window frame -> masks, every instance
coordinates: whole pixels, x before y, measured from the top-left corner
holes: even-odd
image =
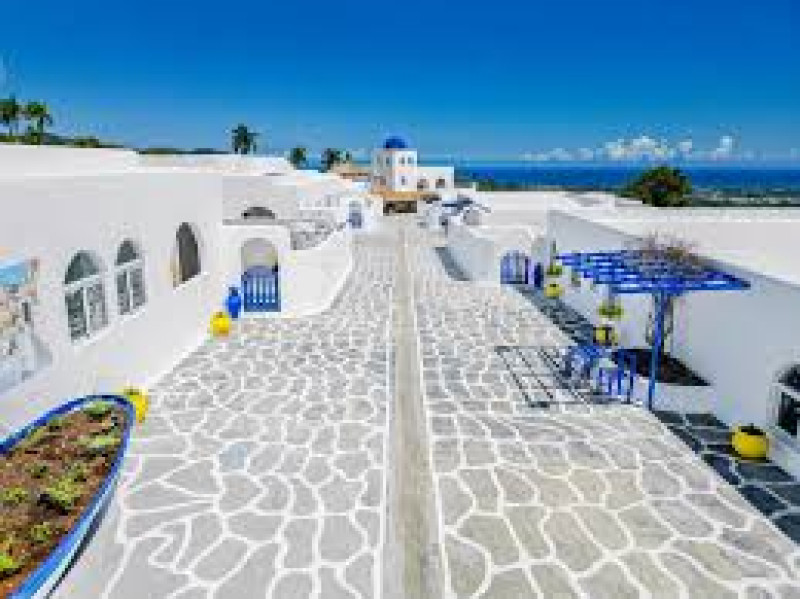
[[[97,272],[63,284],[68,332],[71,342],[76,343],[93,339],[110,324],[104,277],[104,270],[98,260],[89,252],[82,250],[74,254],[67,266],[67,270],[81,254],[85,254],[92,262]],[[80,316],[82,324],[80,333],[75,335],[76,329],[73,325],[73,319],[71,313],[71,300],[77,296],[80,300]],[[92,294],[101,299],[100,304],[91,304]],[[93,307],[100,306],[100,312],[95,312]]]

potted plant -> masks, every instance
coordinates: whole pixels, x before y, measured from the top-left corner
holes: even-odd
[[[761,429],[753,424],[749,424],[744,426],[740,426],[735,429],[732,435],[732,444],[738,455],[746,459],[759,460],[767,457],[769,446],[769,441],[765,432]]]
[[[563,293],[563,288],[558,282],[552,281],[546,284],[545,289],[545,297],[553,299],[560,297]]]
[[[570,281],[572,287],[577,289],[581,287],[581,273],[576,269],[572,269],[570,275]]]
[[[232,324],[232,319],[226,312],[218,311],[211,317],[210,327],[212,334],[216,337],[224,337],[230,334]]]
[[[551,261],[546,271],[546,274],[549,278],[556,279],[562,276],[563,272],[563,266],[554,261]]]
[[[148,409],[149,403],[147,393],[141,389],[130,386],[129,385],[122,390],[121,395],[124,397],[133,405],[137,422],[142,423],[145,419]]]
[[[132,405],[120,396],[103,395],[72,400],[51,410],[30,424],[0,442],[0,509],[3,513],[4,528],[0,534],[0,596],[12,599],[47,597],[90,535],[111,500],[127,448],[134,415]]]
[[[614,323],[622,318],[624,311],[620,301],[612,297],[609,297],[601,303],[597,310],[601,320],[599,325],[595,327],[595,340],[598,344],[605,345],[615,345],[619,343],[620,337]]]

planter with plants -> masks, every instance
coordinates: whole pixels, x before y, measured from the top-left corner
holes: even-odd
[[[548,266],[546,272],[547,277],[553,279],[560,278],[563,274],[563,266],[555,262],[551,262]]]
[[[134,417],[133,407],[125,398],[107,395],[73,400],[49,412],[0,444],[0,596],[15,599],[47,597],[58,582],[110,499],[121,467]]]
[[[611,298],[603,301],[598,308],[598,314],[600,317],[600,321],[599,325],[595,327],[595,340],[598,344],[611,346],[619,344],[620,340],[620,336],[615,323],[623,318],[624,312],[621,302],[615,299]]]
[[[758,460],[765,459],[768,453],[769,445],[769,441],[766,432],[752,424],[737,427],[732,434],[732,444],[737,454],[745,459]]]
[[[546,298],[554,299],[559,298],[563,293],[563,287],[559,283],[550,281],[546,284],[544,290]]]

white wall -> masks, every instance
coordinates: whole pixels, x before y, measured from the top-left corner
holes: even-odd
[[[114,149],[70,148],[70,147],[11,144],[0,143],[0,177],[8,176],[17,177],[28,175],[50,176],[67,173],[83,173],[116,172],[134,169],[140,164],[138,154],[130,150]]]
[[[323,243],[316,247],[310,249],[294,251],[288,254],[281,266],[281,283],[282,315],[295,317],[315,314],[328,308],[342,288],[352,269],[352,234],[346,229],[334,233]]]
[[[713,385],[713,394],[709,402],[715,413],[726,423],[733,425],[752,422],[760,426],[770,426],[774,420],[771,410],[771,386],[778,374],[793,363],[800,363],[800,345],[797,340],[800,329],[800,285],[791,280],[783,280],[740,265],[717,260],[716,264],[725,271],[749,282],[752,287],[748,291],[691,293],[679,300],[676,310],[676,325],[672,353]],[[682,233],[684,239],[698,241],[704,254],[715,253],[713,239],[718,239],[724,251],[724,241],[736,241],[738,261],[745,262],[750,251],[762,256],[769,255],[770,249],[798,243],[794,227],[764,226],[771,238],[766,244],[758,233],[762,226],[758,212],[751,212],[749,227],[742,227],[741,222],[720,220],[701,227],[691,222],[666,224],[656,219],[641,222],[634,228],[628,223],[595,223],[575,215],[552,213],[549,232],[558,240],[559,251],[622,249],[633,236],[632,230]],[[640,345],[649,302],[643,298],[624,297],[623,345]],[[784,467],[800,476],[799,444],[796,440],[786,443],[781,442],[782,435],[773,436],[772,457]],[[591,294],[573,292],[566,283],[565,300],[592,319],[596,320],[596,307],[602,292],[592,299]],[[692,237],[702,231],[707,232],[708,237]]]
[[[448,229],[447,238],[448,248],[451,255],[460,268],[471,280],[499,284],[500,280],[500,262],[504,254],[513,251],[520,251],[531,256],[535,255],[538,237],[531,230],[524,228],[507,228],[473,227],[461,224],[453,224]]]
[[[36,177],[0,180],[0,237],[3,249],[23,258],[40,259],[39,304],[36,310],[35,330],[53,356],[52,364],[0,396],[3,407],[0,423],[8,429],[24,424],[47,408],[74,396],[103,391],[117,391],[125,384],[147,385],[206,337],[209,314],[221,301],[221,284],[217,277],[221,189],[219,176],[190,173],[157,173],[146,175],[134,172],[128,174]],[[74,343],[69,339],[63,285],[67,264],[79,250],[91,251],[102,260],[109,325],[92,339]],[[147,302],[135,315],[119,316],[112,268],[119,245],[127,237],[138,243],[144,254]],[[170,267],[177,227],[186,221],[199,231],[203,272],[198,277],[174,289]]]

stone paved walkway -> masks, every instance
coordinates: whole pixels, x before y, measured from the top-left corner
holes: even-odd
[[[56,595],[58,599],[202,599],[301,598],[364,599],[379,597],[385,520],[387,419],[390,389],[391,317],[395,253],[394,243],[388,237],[357,243],[354,275],[333,308],[321,316],[300,320],[251,320],[242,323],[228,341],[210,341],[188,357],[153,390],[151,413],[144,427],[137,429],[115,506],[76,568],[72,570]]]
[[[308,319],[247,321],[228,341],[209,341],[182,362],[154,391],[152,412],[145,426],[138,430],[114,504],[89,548],[55,595],[56,599],[367,599],[419,599],[435,589],[445,598],[516,599],[799,599],[800,550],[650,414],[628,405],[587,406],[548,384],[547,365],[537,360],[536,346],[564,346],[570,339],[515,290],[478,285],[451,277],[429,235],[406,224],[408,274],[396,239],[391,234],[358,241],[352,278],[330,312]],[[422,373],[407,363],[418,349]],[[426,522],[421,528],[407,518],[415,513]],[[405,430],[418,417],[418,430]]]
[[[524,394],[509,370],[542,371],[545,367],[530,350],[518,365],[500,357],[496,348],[566,345],[567,337],[514,289],[480,286],[450,278],[426,236],[418,232],[412,256],[425,389],[447,596],[501,599],[538,598],[633,599],[637,597],[711,599],[800,598],[800,551],[653,416],[636,407],[619,405],[589,406],[572,401],[533,409],[525,396],[545,396],[544,383],[533,376]]]

